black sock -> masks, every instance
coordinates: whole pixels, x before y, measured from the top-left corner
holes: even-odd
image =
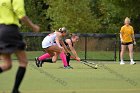
[[[4,72],[3,71],[1,67],[0,69],[0,73]]]
[[[68,66],[70,66],[70,60],[68,58],[67,61]]]
[[[68,53],[66,56],[66,58],[68,66],[70,66],[70,63],[69,65],[70,61],[70,56],[72,56]]]
[[[46,59],[44,60],[41,61],[44,62],[53,63],[52,59]]]
[[[26,71],[26,68],[24,67],[19,67],[17,72],[14,86],[13,91],[12,93],[18,93],[18,90],[21,83],[23,79],[24,75]]]

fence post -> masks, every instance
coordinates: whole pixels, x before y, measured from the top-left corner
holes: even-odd
[[[85,36],[85,61],[87,58],[87,36]]]
[[[121,44],[120,37],[118,40],[119,44],[118,42],[119,46],[119,62],[120,60],[120,56],[121,48]]]
[[[117,46],[117,34],[115,34],[115,39],[114,52],[114,59],[116,62],[117,58],[117,53],[116,55],[117,51],[117,48],[116,50]]]

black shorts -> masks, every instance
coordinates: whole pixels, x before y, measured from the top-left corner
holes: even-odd
[[[20,32],[19,31],[19,27],[16,25],[8,25],[0,24],[0,54],[6,54],[4,53],[9,54],[16,52],[14,51],[21,50],[25,50],[25,46],[26,46],[23,40],[23,38]]]
[[[124,45],[128,45],[133,44],[133,42],[129,42],[125,43],[123,42],[120,44]]]

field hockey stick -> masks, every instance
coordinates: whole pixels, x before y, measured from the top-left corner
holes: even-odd
[[[98,64],[91,62],[90,62],[86,60],[81,60],[84,62],[88,64],[93,65],[96,69],[98,66]]]
[[[80,61],[93,65],[98,65],[96,63],[90,62],[86,60],[80,60]],[[74,60],[76,58],[72,56],[71,56]]]
[[[82,61],[92,65],[98,65],[95,63],[84,60],[80,60]]]
[[[75,57],[72,56],[70,57],[81,63],[85,65],[94,69],[97,69],[97,65],[94,64],[90,65],[88,65],[92,63],[91,62],[89,63],[83,60],[80,60],[80,61],[75,58]],[[94,65],[96,66],[93,66]]]

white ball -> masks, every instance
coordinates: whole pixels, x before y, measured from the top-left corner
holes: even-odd
[[[98,66],[96,63],[95,67],[97,68]]]

